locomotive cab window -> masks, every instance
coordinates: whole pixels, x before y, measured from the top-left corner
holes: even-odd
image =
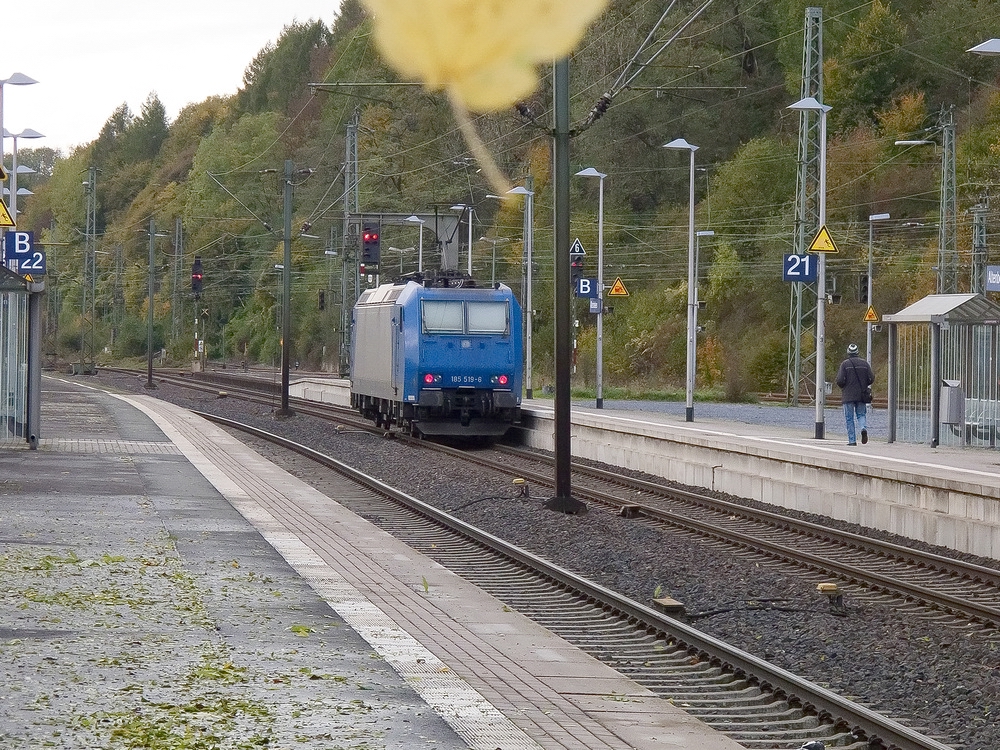
[[[468,302],[468,334],[508,334],[509,327],[508,305],[506,301],[493,301],[489,302]]]
[[[464,306],[462,301],[444,300],[428,300],[424,299],[421,307],[422,319],[422,328],[425,333],[451,333],[460,334],[464,333]]]

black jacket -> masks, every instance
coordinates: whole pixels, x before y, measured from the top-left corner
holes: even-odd
[[[875,381],[874,374],[868,362],[857,355],[851,355],[840,364],[835,382],[842,390],[842,402],[863,402],[866,388]]]

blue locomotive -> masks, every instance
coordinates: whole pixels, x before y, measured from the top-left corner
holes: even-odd
[[[510,288],[501,284],[482,288],[466,275],[415,275],[362,292],[354,308],[351,349],[351,404],[380,427],[395,426],[411,434],[434,436],[500,436],[520,420],[522,385],[522,311]]]

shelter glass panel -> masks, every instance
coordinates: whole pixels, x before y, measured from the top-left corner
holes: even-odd
[[[25,436],[27,417],[28,308],[28,295],[20,292],[2,292],[0,296],[0,415],[3,425],[0,429],[0,443],[21,442]]]
[[[897,423],[898,439],[903,442],[921,443],[931,441],[930,424],[930,362],[931,340],[929,327],[920,325],[903,325],[899,327],[897,360],[899,393],[897,411]]]

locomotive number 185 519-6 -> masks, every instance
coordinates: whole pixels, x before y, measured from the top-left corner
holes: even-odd
[[[482,384],[484,380],[483,376],[463,375],[453,375],[449,377],[450,383],[456,385],[475,385]]]

